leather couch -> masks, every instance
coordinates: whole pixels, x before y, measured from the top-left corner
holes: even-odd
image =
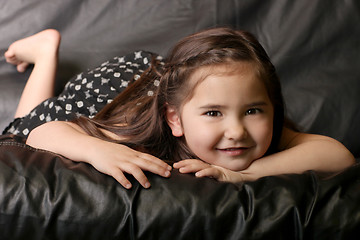
[[[125,190],[113,179],[96,171],[89,165],[75,162],[53,153],[29,147],[15,135],[2,135],[0,139],[0,239],[354,239],[360,232],[360,165],[355,165],[340,173],[325,178],[311,171],[305,173],[265,177],[253,182],[247,182],[240,184],[220,183],[208,178],[200,179],[173,171],[170,180],[147,173],[152,186],[149,190],[143,189],[133,180],[133,190]],[[1,3],[0,14],[0,50],[2,55],[11,42],[48,28],[58,29],[62,35],[56,92],[60,93],[66,81],[79,72],[96,66],[110,58],[141,49],[164,55],[175,42],[184,36],[202,29],[217,26],[229,26],[250,31],[256,35],[271,57],[280,77],[287,106],[287,114],[303,131],[323,134],[336,138],[347,146],[359,161],[360,155],[360,99],[359,95],[360,85],[360,27],[360,5],[357,0],[301,1],[277,0],[273,1],[211,0],[153,0],[149,1],[133,0],[88,0],[76,1],[6,0]],[[1,57],[0,62],[0,127],[4,128],[12,118],[23,87],[30,71],[20,74]]]

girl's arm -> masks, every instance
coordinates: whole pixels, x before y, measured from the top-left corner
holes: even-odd
[[[27,140],[27,144],[33,147],[43,149],[57,153],[75,161],[84,162],[89,163],[99,171],[115,178],[120,184],[126,188],[131,188],[131,182],[125,177],[124,173],[128,173],[134,176],[141,185],[146,188],[150,187],[150,183],[144,174],[142,170],[149,171],[164,177],[169,177],[171,168],[168,164],[153,156],[132,149],[124,145],[108,142],[88,135],[76,124],[68,122],[55,121],[46,123],[38,127],[31,131]]]
[[[183,173],[195,172],[197,177],[212,177],[222,181],[236,182],[245,180],[250,181],[266,176],[293,173],[303,173],[304,171],[311,170],[327,173],[340,171],[354,164],[355,160],[352,154],[339,142],[331,138],[324,136],[309,134],[295,132],[289,129],[285,128],[284,129],[280,144],[280,152],[255,160],[248,168],[238,172],[233,171],[220,167],[207,164],[198,160],[183,160],[173,166],[178,169]]]
[[[284,173],[301,173],[308,170],[312,170],[325,173],[338,172],[354,164],[355,160],[353,156],[348,149],[339,142],[332,138],[319,135],[302,133],[296,132],[286,128],[284,128],[279,148],[281,148],[279,152],[259,159],[255,161],[246,169],[241,172],[245,180],[254,180],[264,176],[281,174]]]

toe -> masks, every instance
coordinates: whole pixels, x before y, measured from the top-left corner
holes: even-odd
[[[20,72],[24,72],[29,65],[27,62],[22,62],[18,64],[17,67],[17,71]]]

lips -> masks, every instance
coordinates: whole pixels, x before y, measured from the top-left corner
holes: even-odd
[[[222,149],[218,148],[217,150],[222,153],[230,156],[239,156],[243,154],[248,150],[250,149],[247,147],[235,147],[233,148],[220,148]]]

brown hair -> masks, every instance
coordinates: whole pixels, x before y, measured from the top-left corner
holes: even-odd
[[[170,53],[164,66],[159,64],[154,58],[150,68],[144,72],[142,76],[121,93],[92,119],[81,117],[74,121],[90,135],[109,141],[120,143],[151,154],[162,159],[176,161],[188,158],[197,158],[189,149],[183,137],[179,138],[174,137],[166,121],[166,106],[172,106],[179,110],[184,103],[193,93],[194,85],[188,81],[192,73],[200,67],[218,64],[224,64],[235,61],[253,62],[257,66],[259,78],[265,85],[274,108],[274,130],[272,142],[267,153],[275,152],[279,141],[284,120],[284,107],[280,84],[274,67],[264,49],[254,36],[247,32],[235,30],[228,28],[214,28],[191,35],[178,42]],[[102,133],[101,128],[112,132],[126,140],[115,140]]]

